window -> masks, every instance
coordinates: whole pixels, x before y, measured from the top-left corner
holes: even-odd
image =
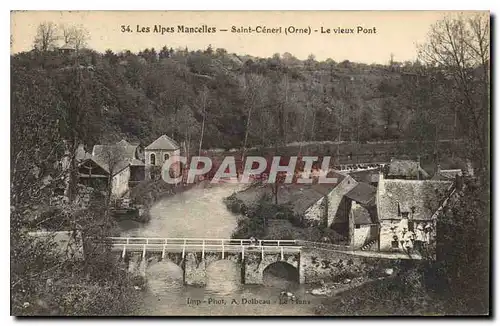
[[[356,224],[355,227],[357,229],[361,228],[360,227],[360,224]]]
[[[167,161],[169,159],[169,155],[170,154],[166,153],[164,155],[164,161]]]
[[[155,165],[155,158],[156,160],[155,155],[153,152],[150,156],[150,163],[151,165]]]
[[[393,249],[397,249],[399,248],[399,244],[398,241],[393,241],[391,242],[392,248]]]

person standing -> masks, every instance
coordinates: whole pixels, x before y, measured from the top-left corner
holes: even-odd
[[[417,226],[415,238],[415,248],[420,254],[423,248],[423,244],[425,240],[424,228],[423,223],[419,223]]]

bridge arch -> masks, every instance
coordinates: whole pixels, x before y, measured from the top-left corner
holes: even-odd
[[[271,277],[274,278],[280,278],[285,280],[294,282],[299,283],[300,279],[299,278],[299,269],[297,265],[286,261],[278,260],[280,261],[270,262],[262,269],[263,281]]]
[[[183,286],[184,280],[184,272],[183,268],[173,261],[168,259],[159,260],[155,259],[150,261],[146,270],[146,276],[148,280],[148,284],[154,289],[161,289],[166,286],[171,287],[178,287]]]

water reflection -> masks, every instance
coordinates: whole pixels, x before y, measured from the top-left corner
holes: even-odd
[[[206,272],[207,278],[206,291],[210,293],[215,293],[221,295],[228,295],[237,291],[241,285],[241,268],[238,263],[233,261],[227,260],[219,260],[211,263],[207,268]]]
[[[183,285],[183,272],[181,267],[170,261],[166,260],[156,261],[158,260],[154,259],[149,264],[146,270],[146,277],[148,281],[148,287],[153,293],[157,295],[161,295],[172,291],[178,292],[182,291]]]

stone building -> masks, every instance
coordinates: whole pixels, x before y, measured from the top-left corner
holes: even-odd
[[[146,179],[151,179],[155,180],[161,178],[161,172],[163,164],[170,158],[179,157],[180,155],[180,147],[177,142],[166,135],[162,135],[157,139],[145,148],[145,171]],[[176,176],[180,171],[180,164],[175,164],[171,170],[176,173]]]
[[[143,147],[138,143],[130,143],[123,139],[120,141],[111,145],[96,145],[93,147],[92,156],[99,158],[101,161],[113,163],[113,165],[121,161],[128,163],[130,170],[130,174],[127,183],[130,188],[134,186],[144,179],[145,172],[144,153]]]
[[[80,163],[78,168],[79,176],[79,183],[93,188],[100,191],[107,192],[109,184],[111,187],[111,197],[114,199],[122,198],[129,192],[130,168],[130,164],[125,161],[118,162],[112,169],[104,162],[95,157],[91,157]]]
[[[365,250],[370,249],[375,249],[375,245],[378,241],[378,235],[379,225],[376,206],[376,194],[377,188],[366,183],[358,183],[354,188],[345,195],[344,201],[350,206],[349,213],[349,243],[352,249],[361,249]]]
[[[389,179],[395,179],[418,180],[424,180],[429,179],[429,175],[421,166],[419,161],[395,159],[393,158],[390,163],[385,167],[386,177]]]
[[[448,181],[424,180],[389,179],[385,178],[384,174],[380,172],[377,193],[377,214],[380,222],[379,245],[379,251],[404,251],[409,248],[412,249],[418,249],[413,247],[414,241],[410,238],[406,238],[407,235],[421,232],[427,250],[431,255],[435,255],[435,251],[437,231],[437,212],[440,211],[454,189],[454,182]]]
[[[84,185],[101,191],[106,192],[109,184],[111,187],[111,195],[113,199],[119,199],[127,196],[131,187],[144,179],[144,153],[140,144],[131,144],[125,140],[121,140],[115,144],[105,145],[94,145],[91,153],[86,152],[82,144],[77,148],[76,159],[78,165],[79,179],[79,183]]]

